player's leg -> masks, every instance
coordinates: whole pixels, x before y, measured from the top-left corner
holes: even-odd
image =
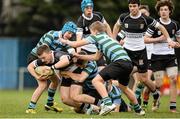
[[[173,66],[175,67],[168,67],[166,71],[167,71],[167,74],[170,80],[170,111],[173,112],[178,112],[176,111],[176,107],[177,93],[177,80],[178,70],[177,66]]]
[[[26,113],[32,113],[32,114],[36,113],[35,108],[36,108],[36,104],[41,95],[46,88],[47,86],[47,81],[43,81],[37,80],[38,84],[38,86],[34,92],[31,98],[31,100],[28,106],[28,110],[27,108]]]
[[[75,102],[79,103],[83,103],[94,104],[95,102],[95,98],[86,94],[84,94],[82,93],[83,89],[82,85],[72,84],[71,86],[70,93],[71,91],[70,96]]]
[[[67,79],[63,78],[62,81],[61,85],[59,89],[60,89],[61,99],[61,101],[65,104],[69,106],[75,107],[79,107],[81,105],[77,103],[72,100],[70,96],[70,88],[72,81],[72,79]]]
[[[57,112],[61,112],[64,110],[62,108],[58,107],[57,103],[53,101],[55,100],[54,99],[55,93],[59,83],[59,80],[57,76],[54,75],[50,78],[51,82],[48,88],[48,97],[47,102],[45,106],[45,108],[47,111],[50,110]]]
[[[149,88],[145,87],[143,93],[143,108],[146,109],[147,109],[149,97],[150,96],[150,92]],[[153,71],[150,69],[148,69],[148,78],[152,80],[154,84],[155,84],[155,83],[153,75]]]

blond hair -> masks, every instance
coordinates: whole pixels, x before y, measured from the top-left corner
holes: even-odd
[[[99,32],[105,32],[106,31],[106,27],[105,26],[102,22],[98,21],[97,21],[93,23],[89,26],[90,30],[94,31],[97,30]]]

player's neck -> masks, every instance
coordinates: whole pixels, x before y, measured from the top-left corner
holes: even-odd
[[[134,19],[136,19],[140,17],[141,16],[141,12],[140,11],[135,15],[134,15],[130,13],[130,17]]]
[[[165,18],[161,18],[160,16],[160,22],[164,24],[168,24],[172,21],[171,20],[169,17]]]
[[[93,14],[92,12],[91,16],[87,16],[83,13],[82,15],[84,19],[89,20],[91,20],[93,18]]]

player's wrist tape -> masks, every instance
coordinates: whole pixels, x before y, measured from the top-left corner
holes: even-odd
[[[56,70],[56,69],[55,65],[52,65],[51,68],[52,70]]]

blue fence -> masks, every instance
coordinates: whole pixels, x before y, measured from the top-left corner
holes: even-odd
[[[29,39],[23,38],[25,39],[15,38],[0,38],[0,52],[1,50],[0,57],[0,89],[16,89],[18,88],[19,78],[19,68],[21,67],[25,67],[27,66],[26,62],[27,56],[28,54],[31,50],[36,44],[38,40],[39,39],[33,38]],[[28,73],[24,73],[24,86],[27,87],[31,87],[36,86],[36,82],[35,81]]]

